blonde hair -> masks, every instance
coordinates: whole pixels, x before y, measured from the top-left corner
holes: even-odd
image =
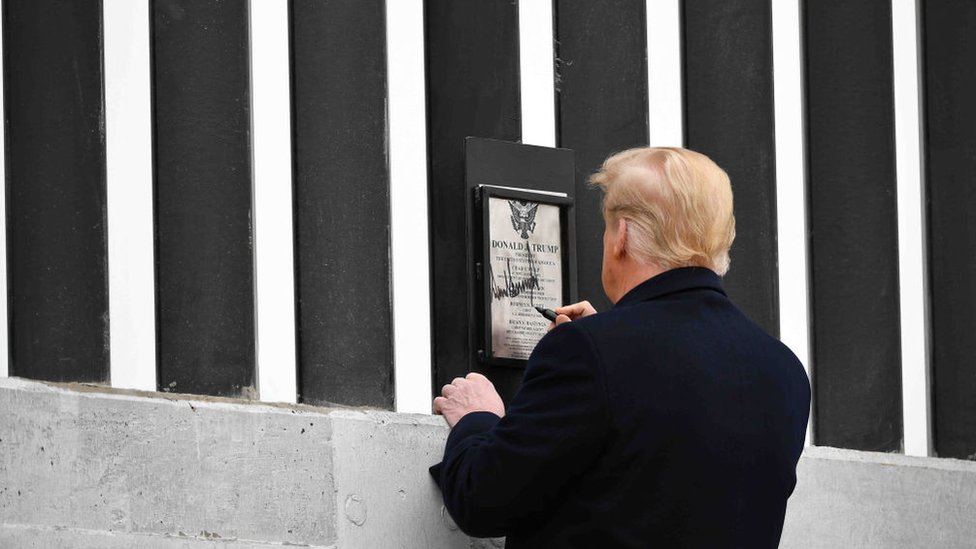
[[[612,155],[589,180],[604,191],[603,214],[609,227],[624,219],[628,226],[627,252],[643,263],[653,264],[664,269],[691,266],[706,267],[723,276],[729,268],[729,250],[735,237],[732,191],[728,175],[705,155],[682,148],[635,148]]]

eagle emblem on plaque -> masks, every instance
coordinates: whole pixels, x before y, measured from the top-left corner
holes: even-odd
[[[533,202],[517,200],[509,200],[507,201],[511,211],[511,220],[514,230],[519,233],[522,239],[528,239],[530,234],[534,231],[536,225],[535,220],[536,214],[539,204]]]

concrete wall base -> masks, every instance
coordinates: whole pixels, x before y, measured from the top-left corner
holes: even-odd
[[[942,458],[922,458],[820,447],[805,449],[798,470],[798,485],[789,502],[781,547],[795,548],[976,548],[976,462]]]
[[[14,378],[0,378],[0,547],[188,549],[259,548],[290,546],[317,548],[402,548],[504,547],[502,539],[475,540],[460,532],[443,509],[439,493],[425,470],[439,459],[448,430],[440,417],[374,411],[263,404],[194,396],[122,391],[90,386],[45,384]],[[798,485],[788,510],[782,547],[976,547],[976,463],[809,447],[801,460]]]

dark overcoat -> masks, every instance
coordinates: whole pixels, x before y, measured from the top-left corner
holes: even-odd
[[[701,268],[680,268],[657,275],[628,292],[611,310],[558,326],[541,340],[528,361],[523,384],[501,419],[487,411],[465,415],[449,434],[443,461],[430,470],[442,490],[446,507],[463,532],[480,537],[507,536],[508,549],[552,547],[776,547],[781,534],[787,501],[796,483],[795,469],[804,444],[810,401],[810,384],[801,363],[784,344],[762,331],[729,301],[715,272]]]

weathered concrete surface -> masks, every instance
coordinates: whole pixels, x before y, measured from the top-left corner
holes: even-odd
[[[336,411],[331,414],[334,424],[334,456],[333,467],[339,512],[336,528],[343,547],[360,548],[400,547],[409,548],[466,547],[504,547],[503,540],[470,540],[460,532],[443,507],[439,491],[427,471],[427,466],[440,461],[447,432],[445,424],[441,418],[385,412]]]
[[[976,548],[976,462],[939,458],[921,458],[826,448],[809,448],[804,451],[798,470],[798,485],[789,502],[781,548],[836,548],[840,547],[875,548]]]
[[[472,541],[442,520],[439,493],[426,471],[448,433],[441,418],[344,411],[298,406],[277,406],[170,395],[142,396],[85,390],[81,392],[14,378],[0,378],[0,547],[253,547],[282,543],[318,547],[360,547],[358,539],[383,540],[377,547],[467,547]]]
[[[196,536],[109,532],[105,531],[45,527],[0,525],[0,546],[4,549],[42,549],[61,548],[84,549],[266,549],[281,548],[283,544],[234,539],[201,538]],[[307,549],[336,549],[335,546],[304,545],[294,544],[287,547],[301,547]]]
[[[284,541],[325,546],[335,542],[334,499],[326,497],[333,489],[331,470],[331,426],[327,414],[269,407],[76,392],[11,378],[0,385],[0,523],[139,533]]]
[[[141,395],[87,388],[70,389],[12,378],[0,378],[0,548],[260,549],[285,545],[318,548],[502,548],[503,540],[470,540],[459,531],[444,511],[427,467],[438,460],[448,431],[440,417],[265,404],[152,393]],[[798,486],[788,508],[782,546],[789,548],[834,547],[976,547],[976,463],[809,447],[800,462]]]

